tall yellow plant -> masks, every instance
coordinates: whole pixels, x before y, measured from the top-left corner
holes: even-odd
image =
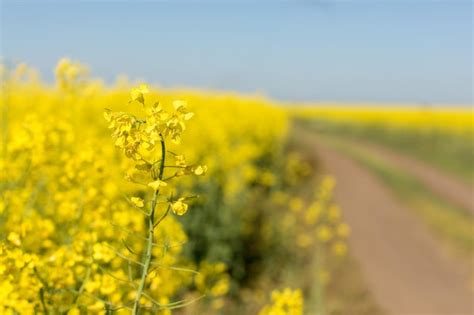
[[[187,164],[184,156],[167,150],[167,142],[171,141],[176,144],[180,144],[182,132],[186,129],[186,122],[195,115],[187,110],[186,102],[179,100],[173,102],[174,110],[170,113],[163,108],[158,101],[150,105],[146,105],[144,95],[148,93],[148,88],[145,84],[131,90],[131,102],[140,103],[145,114],[145,118],[141,118],[129,113],[106,110],[104,114],[105,118],[109,123],[109,128],[113,131],[112,136],[115,140],[115,145],[122,150],[126,157],[133,161],[133,171],[128,175],[128,179],[135,183],[145,185],[153,191],[151,200],[145,200],[137,196],[129,198],[135,207],[141,210],[147,204],[149,204],[148,210],[142,210],[146,218],[147,229],[145,250],[142,261],[137,263],[141,266],[141,274],[133,305],[133,314],[139,314],[142,307],[140,303],[141,298],[146,295],[147,278],[153,263],[153,251],[155,230],[171,211],[179,216],[185,214],[188,208],[186,201],[195,196],[178,197],[174,196],[173,191],[169,184],[173,179],[186,175],[203,175],[206,171],[206,166]],[[159,209],[158,205],[164,205],[161,213],[157,213]],[[173,173],[165,173],[166,169],[172,169]],[[171,160],[175,164],[166,164]]]

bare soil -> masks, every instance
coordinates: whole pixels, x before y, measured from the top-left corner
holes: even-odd
[[[474,314],[474,295],[469,283],[470,276],[460,263],[447,254],[426,227],[413,212],[406,208],[378,178],[354,161],[318,141],[315,134],[301,129],[297,129],[300,142],[317,157],[325,171],[335,177],[337,181],[335,196],[336,202],[341,206],[345,219],[351,227],[352,233],[349,243],[351,252],[359,263],[370,290],[377,301],[389,314],[417,315],[452,314]],[[451,181],[436,174],[431,180],[439,183],[435,185],[445,185]],[[450,186],[451,196],[460,200],[466,197],[455,197],[456,186]],[[411,163],[397,158],[400,163],[407,163],[407,168],[416,168]],[[430,172],[423,171],[422,177],[428,180]]]
[[[391,150],[387,148],[368,143],[363,143],[359,142],[358,145],[363,147],[363,149],[399,168],[411,175],[436,194],[457,206],[469,211],[472,214],[474,214],[474,194],[471,186],[452,175],[435,168],[428,164],[418,160]]]

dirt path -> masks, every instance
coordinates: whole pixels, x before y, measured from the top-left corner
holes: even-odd
[[[391,192],[372,174],[352,160],[318,142],[312,133],[299,129],[299,140],[316,155],[326,171],[336,177],[337,183],[335,198],[343,210],[345,218],[352,228],[352,236],[350,240],[351,251],[361,265],[369,287],[377,301],[391,314],[415,315],[450,314],[473,314],[473,302],[474,296],[469,288],[468,276],[460,271],[461,267],[444,254],[431,234],[412,212],[404,207]]]
[[[425,186],[430,189],[436,194],[456,205],[474,214],[474,195],[472,187],[451,175],[441,171],[427,164],[413,158],[383,147],[368,143],[358,143],[363,149],[395,166],[413,176]]]

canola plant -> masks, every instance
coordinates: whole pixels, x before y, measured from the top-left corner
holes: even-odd
[[[256,224],[260,201],[265,200],[288,215],[285,220],[276,219],[267,209],[264,226],[284,227],[295,221],[291,214],[300,216],[300,210],[288,211],[295,202],[286,191],[304,173],[301,161],[291,155],[284,157],[289,123],[288,113],[262,98],[191,91],[164,91],[143,85],[132,88],[123,80],[110,87],[89,78],[87,69],[79,63],[63,58],[56,67],[56,87],[43,84],[34,70],[22,64],[11,70],[2,65],[0,194],[0,314],[170,314],[176,309],[203,302],[214,310],[225,307],[225,299],[249,277],[249,267],[245,257],[249,236],[261,236],[260,249],[282,232],[263,228]],[[331,240],[343,226],[337,209],[329,210],[333,227],[315,224],[324,207],[319,203],[310,207],[306,221],[317,230],[301,232],[296,241],[293,223],[286,236],[295,240],[290,249],[306,248],[314,242],[331,243],[333,253],[344,254],[346,249],[342,239]],[[303,298],[301,290],[287,288],[273,293],[271,303],[262,309],[261,314],[303,314]],[[344,230],[338,237],[346,237]],[[326,193],[321,202],[329,198]]]

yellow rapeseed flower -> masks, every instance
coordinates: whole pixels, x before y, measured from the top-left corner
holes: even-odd
[[[316,236],[320,241],[325,242],[329,241],[332,237],[333,235],[331,229],[327,226],[325,226],[323,225],[316,230]]]
[[[183,215],[187,212],[188,208],[188,206],[187,204],[183,202],[184,198],[179,198],[179,199],[171,204],[171,208],[174,213],[181,216],[182,215]]]
[[[18,233],[14,232],[10,232],[8,235],[8,240],[12,243],[17,246],[19,246],[21,245],[21,241],[20,236]]]
[[[144,94],[150,93],[147,85],[145,84],[141,84],[140,86],[131,90],[131,100],[133,101],[137,101],[143,104],[144,104]]]
[[[337,256],[345,256],[347,252],[347,246],[344,242],[340,241],[336,241],[332,246],[332,252]]]
[[[192,171],[194,174],[198,176],[205,175],[205,174],[207,171],[207,166],[199,165],[195,167],[194,167]]]
[[[148,183],[148,186],[154,189],[154,190],[158,190],[160,187],[164,187],[167,186],[167,183],[163,181],[158,179],[159,180],[156,180],[152,182]]]
[[[131,201],[135,206],[140,208],[144,207],[144,200],[142,198],[136,197],[131,197]]]

